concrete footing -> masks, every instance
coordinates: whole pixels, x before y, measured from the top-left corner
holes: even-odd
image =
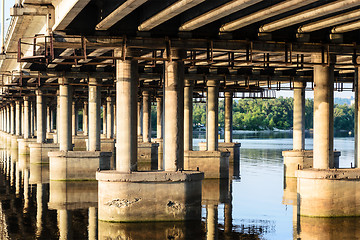
[[[106,152],[75,151],[58,151],[56,152],[49,152],[50,170],[50,180],[61,180],[59,181],[75,180],[79,181],[84,180],[95,180],[96,171],[100,169],[101,170],[108,170],[110,167],[110,160],[112,153]]]
[[[29,155],[30,153],[30,151],[29,144],[34,143],[36,143],[36,139],[32,138],[28,138],[30,139],[20,139],[16,140],[18,141],[18,149],[19,155]]]
[[[30,153],[30,163],[33,164],[48,164],[49,162],[48,152],[57,151],[59,150],[59,144],[49,143],[31,143],[30,145],[29,143]]]
[[[138,145],[138,170],[141,171],[157,170],[158,168],[158,149],[159,145],[158,143],[146,142],[139,142]]]
[[[235,161],[240,161],[240,151],[241,143],[236,143],[232,142],[228,143],[223,142],[219,142],[218,145],[218,150],[221,152],[230,152],[229,159],[229,163],[231,163]],[[202,151],[206,151],[207,149],[206,142],[200,142],[199,145],[199,150]]]
[[[230,152],[210,151],[184,151],[184,170],[195,170],[199,171],[204,172],[205,178],[229,178],[229,158]]]
[[[139,172],[125,173],[114,171],[103,171],[95,173],[98,181],[98,217],[100,221],[119,222],[133,222],[156,221],[170,221],[199,220],[201,217],[201,183],[204,176],[203,173],[193,171],[171,172]]]
[[[298,178],[297,186],[298,200],[298,214],[303,216],[320,217],[345,217],[360,216],[360,203],[358,200],[360,197],[360,169],[328,169],[324,170],[320,169],[308,169],[304,170],[299,170],[295,173]]]
[[[39,184],[49,183],[49,165],[47,164],[30,164],[30,171],[29,184]]]
[[[72,137],[72,141],[74,145],[73,150],[76,151],[86,151],[87,149],[87,144],[86,142],[88,138],[88,136],[82,135],[77,135]]]
[[[296,177],[295,174],[296,170],[306,169],[314,167],[313,166],[313,150],[291,150],[287,151],[282,151],[282,155],[284,158],[284,173],[285,177]],[[339,168],[339,157],[341,156],[341,152],[337,151],[334,151],[334,160],[335,168]]]

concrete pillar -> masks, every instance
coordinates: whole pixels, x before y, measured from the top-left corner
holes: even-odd
[[[56,123],[56,127],[57,139],[57,143],[61,142],[60,141],[60,133],[59,135],[60,127],[60,120],[61,122],[60,113],[60,90],[58,90],[57,93],[57,110],[56,119],[57,117]]]
[[[83,135],[86,136],[88,135],[88,102],[86,101],[84,102],[83,113]]]
[[[35,126],[36,120],[36,111],[35,113],[36,109],[35,103],[34,101],[30,101],[29,103],[30,115],[30,136],[33,137],[35,136],[35,130],[36,124]]]
[[[313,168],[324,169],[332,168],[334,164],[333,143],[333,92],[334,74],[334,70],[333,66],[321,65],[315,65],[314,68],[314,137],[313,155],[314,157],[313,164]],[[319,56],[315,56],[316,59]]]
[[[11,124],[10,122],[11,129],[10,134],[14,135],[15,133],[15,110],[14,103],[11,103],[10,106],[10,114]]]
[[[187,80],[185,80],[184,95],[184,151],[188,151],[192,150],[193,144],[192,145],[193,137],[193,89],[193,85],[191,81]]]
[[[158,139],[162,139],[163,137],[163,99],[162,97],[158,97],[156,98],[157,104],[157,137]]]
[[[23,127],[24,139],[26,139],[30,138],[30,116],[29,101],[29,97],[25,96],[27,97],[24,97],[24,106],[23,104],[24,110],[24,118],[23,122],[24,126]]]
[[[106,137],[107,133],[107,125],[106,127],[107,122],[107,118],[106,114],[107,116],[107,111],[106,104],[103,104],[102,108],[103,112],[103,119],[102,124],[103,122],[102,130],[103,128],[103,133]]]
[[[359,118],[360,110],[359,108],[360,104],[359,105],[360,97],[360,85],[359,87],[360,81],[360,68],[358,67],[357,66],[355,73],[355,80],[356,84],[355,95],[355,132],[354,136],[355,140],[355,159],[354,164],[356,168],[359,168],[360,166],[360,152],[359,154],[360,148],[360,116]]]
[[[137,111],[138,115],[137,122],[138,131],[137,129],[138,135],[142,135],[143,131],[141,130],[143,130],[142,121],[142,101],[139,101],[137,104]]]
[[[219,89],[218,82],[214,80],[208,80],[207,83],[207,150],[210,151],[217,151],[218,149],[218,101]]]
[[[113,129],[114,133],[114,137],[117,137],[115,136],[116,132],[116,106],[115,102],[117,101],[114,101],[113,108],[114,116],[113,121],[114,131]]]
[[[77,135],[78,126],[77,121],[78,115],[77,117],[78,113],[76,103],[75,99],[74,101],[73,99],[72,106],[72,116],[71,120],[72,122],[72,135],[75,136]]]
[[[37,117],[37,143],[44,143],[46,140],[46,111],[45,107],[47,105],[45,104],[42,90],[38,89],[36,92],[36,103],[37,111],[36,109]]]
[[[16,101],[15,104],[16,105],[15,108],[16,113],[14,114],[16,115],[15,122],[15,126],[16,126],[15,130],[15,134],[18,136],[22,135],[21,134],[21,106],[20,101]]]
[[[91,151],[100,151],[100,139],[101,135],[100,132],[101,127],[100,122],[100,115],[101,93],[101,89],[99,85],[99,80],[95,78],[89,78],[89,96],[88,100],[89,110],[89,129],[88,146],[88,150]]]
[[[231,143],[233,139],[232,131],[233,129],[233,116],[232,112],[233,102],[233,93],[232,91],[228,91],[224,93],[225,97],[225,108],[224,121],[225,125],[224,142],[229,143]]]
[[[122,60],[118,59],[116,62],[116,111],[117,131],[116,136],[117,140],[116,145],[116,170],[122,172],[130,172],[136,170],[137,158],[137,109],[138,79],[138,63],[134,60]],[[115,49],[114,57],[121,57],[122,49]]]
[[[142,95],[143,97],[143,142],[151,142],[151,100],[149,91],[143,91]]]
[[[293,150],[304,150],[305,148],[305,87],[306,83],[302,82],[294,82],[294,97],[293,118]]]
[[[50,131],[48,132],[51,132],[52,131],[54,127],[55,117],[55,110],[52,108],[50,108],[50,124],[49,122],[50,126]]]
[[[11,129],[11,123],[10,125],[11,120],[10,111],[10,107],[8,104],[6,110],[7,108],[7,133],[10,133]]]
[[[106,137],[109,138],[114,138],[114,128],[113,124],[114,120],[113,121],[114,117],[113,98],[109,96],[109,97],[106,98],[107,104],[107,111],[106,116],[107,114],[106,121],[107,121],[106,126],[107,128],[106,133]]]
[[[45,123],[46,128],[46,132],[50,133],[51,131],[51,107],[49,106],[47,106],[46,113],[46,125]]]
[[[184,93],[184,62],[175,59],[183,59],[186,55],[186,51],[178,50],[171,50],[170,55],[173,61],[165,61],[165,71],[164,96],[165,110],[164,123],[165,127],[164,134],[164,171],[176,171],[184,168],[184,163]]]
[[[72,88],[69,84],[69,79],[65,78],[64,78],[58,80],[61,80],[62,84],[59,85],[60,95],[60,99],[59,130],[58,128],[60,140],[59,141],[60,147],[60,151],[70,151],[73,149],[72,142]]]

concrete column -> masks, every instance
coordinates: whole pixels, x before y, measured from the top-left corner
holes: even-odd
[[[78,113],[76,103],[75,99],[74,101],[73,99],[72,106],[72,120],[71,118],[72,122],[72,135],[75,136],[77,135],[78,126],[77,121],[78,115],[77,117]]]
[[[88,102],[86,101],[84,102],[83,113],[83,132],[84,136],[87,136],[88,134]]]
[[[15,126],[16,126],[15,130],[15,134],[18,136],[22,135],[21,134],[21,106],[20,101],[16,101],[15,104],[16,105],[15,108],[16,113],[14,114],[16,115],[15,122]]]
[[[294,97],[293,118],[293,150],[304,150],[305,148],[305,87],[306,83],[300,82],[294,82]]]
[[[61,142],[60,141],[60,133],[59,135],[60,127],[60,118],[61,120],[60,115],[60,92],[58,89],[57,94],[57,110],[56,119],[57,117],[56,123],[56,127],[57,139],[57,143]]]
[[[142,95],[143,97],[143,142],[151,142],[151,100],[149,91],[143,91]]]
[[[157,137],[158,139],[162,139],[163,137],[163,99],[162,97],[158,97],[156,98],[157,104]]]
[[[359,87],[360,81],[360,68],[358,67],[356,68],[355,77],[356,86],[355,93],[355,135],[354,133],[355,141],[355,160],[354,164],[356,168],[359,168],[360,166],[360,152],[359,154],[360,148],[360,116],[359,118],[360,110],[359,108],[360,104],[359,105],[360,97],[360,85]]]
[[[38,89],[36,92],[36,102],[37,112],[36,110],[37,116],[37,143],[44,143],[46,140],[46,110],[45,108],[46,104],[45,104],[42,90]]]
[[[233,92],[229,91],[228,91],[224,93],[225,97],[225,112],[224,116],[225,120],[224,119],[225,125],[225,127],[224,142],[229,143],[231,143],[233,139],[232,131],[233,129],[233,116],[232,112],[233,104]]]
[[[11,124],[10,122],[11,130],[10,132],[13,136],[15,133],[15,108],[14,103],[11,103],[10,106],[10,114]]]
[[[143,131],[142,120],[143,117],[142,112],[142,101],[139,101],[137,104],[137,111],[138,115],[137,122],[138,131],[137,129],[138,135],[142,135]]]
[[[50,133],[51,131],[51,107],[49,106],[47,106],[46,113],[46,125],[45,123],[46,128],[46,132]]]
[[[36,120],[36,111],[35,113],[36,109],[35,103],[34,101],[30,101],[29,103],[30,115],[30,136],[33,137],[35,136],[35,130],[36,124],[35,126]]]
[[[7,109],[7,133],[10,133],[11,129],[11,123],[10,125],[11,120],[10,111],[10,106],[8,105],[6,109]]]
[[[218,82],[214,80],[208,80],[207,83],[207,138],[207,150],[210,151],[217,151],[218,149],[218,101],[219,89]]]
[[[55,110],[52,108],[50,108],[50,124],[49,122],[50,126],[50,132],[52,131],[54,127],[55,115]]]
[[[193,89],[193,85],[191,81],[187,80],[185,80],[184,97],[184,151],[188,151],[192,150],[193,144],[192,145],[193,137]]]
[[[29,97],[24,97],[24,118],[23,122],[24,126],[23,127],[24,139],[26,139],[30,138],[30,116],[29,101]]]
[[[113,99],[112,97],[108,97],[106,98],[107,104],[107,111],[106,116],[107,114],[106,121],[107,119],[106,128],[107,126],[106,135],[107,133],[106,137],[109,138],[114,138],[114,129],[113,122],[114,116]]]
[[[122,172],[128,172],[136,170],[137,158],[137,116],[138,72],[138,63],[134,60],[122,60],[118,59],[116,62],[116,111],[117,131],[116,136],[117,140],[116,145],[116,170]],[[114,57],[121,57],[122,49],[115,49]]]
[[[173,61],[165,61],[165,71],[164,96],[165,110],[164,123],[165,127],[164,134],[164,171],[176,171],[184,168],[184,163],[184,63],[178,59],[183,59],[186,55],[186,51],[178,50],[171,50],[170,55]]]
[[[314,129],[313,164],[313,168],[324,169],[332,168],[334,163],[333,155],[333,94],[334,72],[333,66],[317,65],[314,68]]]
[[[103,110],[103,122],[102,120],[103,124],[102,129],[103,129],[103,133],[106,137],[107,133],[107,125],[106,127],[107,122],[107,118],[106,114],[107,116],[107,111],[106,104],[103,104],[102,108]]]
[[[21,107],[21,112],[22,116],[21,121],[22,119],[21,124],[22,134],[24,135],[25,133],[25,129],[24,131],[25,127],[25,119],[24,121],[25,117],[25,108],[24,106],[25,104],[24,101]]]
[[[95,78],[89,78],[89,96],[88,100],[89,110],[89,129],[88,146],[88,150],[91,151],[100,151],[100,139],[101,135],[100,132],[101,126],[100,119],[101,89],[99,85],[99,80]]]
[[[115,137],[116,131],[116,106],[115,102],[117,101],[114,101],[113,108],[114,116],[113,121],[114,131],[113,129],[114,135],[115,138],[116,136]]]
[[[73,149],[72,142],[72,88],[69,84],[69,80],[65,78],[61,78],[63,79],[58,79],[62,81],[62,84],[59,85],[60,95],[60,103],[59,126],[59,137],[60,151],[70,151]]]

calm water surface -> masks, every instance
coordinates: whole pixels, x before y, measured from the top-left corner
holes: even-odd
[[[2,142],[0,181],[0,229],[1,239],[161,239],[355,239],[360,238],[360,219],[356,218],[325,219],[297,217],[296,208],[296,182],[292,179],[284,179],[282,151],[292,149],[291,133],[253,133],[234,134],[235,141],[241,142],[241,153],[240,174],[236,174],[231,181],[206,180],[203,184],[203,212],[201,221],[188,223],[152,223],[122,224],[97,222],[97,186],[96,182],[71,182],[67,183],[55,182],[48,183],[48,166],[34,166],[29,164],[29,159],[23,156],[17,156],[16,151],[6,148],[6,144]],[[340,167],[350,167],[354,157],[354,137],[335,137],[335,148],[341,152]],[[312,149],[312,138],[306,138],[306,149]],[[201,133],[198,139],[194,139],[195,146],[204,139]]]

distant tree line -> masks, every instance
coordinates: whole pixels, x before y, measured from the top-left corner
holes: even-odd
[[[281,98],[269,99],[241,99],[233,101],[233,128],[236,130],[273,130],[275,129],[288,130],[292,129],[293,121],[293,98]],[[350,106],[346,104],[340,105],[335,103],[334,108],[334,126],[335,130],[353,131],[354,127],[354,105]],[[195,127],[204,126],[206,125],[206,103],[194,103],[193,108],[193,122]],[[313,99],[306,99],[305,106],[305,129],[313,129]],[[224,100],[219,100],[219,123],[220,127],[224,127]],[[153,106],[152,113],[152,122],[153,130],[156,130],[156,106]]]

